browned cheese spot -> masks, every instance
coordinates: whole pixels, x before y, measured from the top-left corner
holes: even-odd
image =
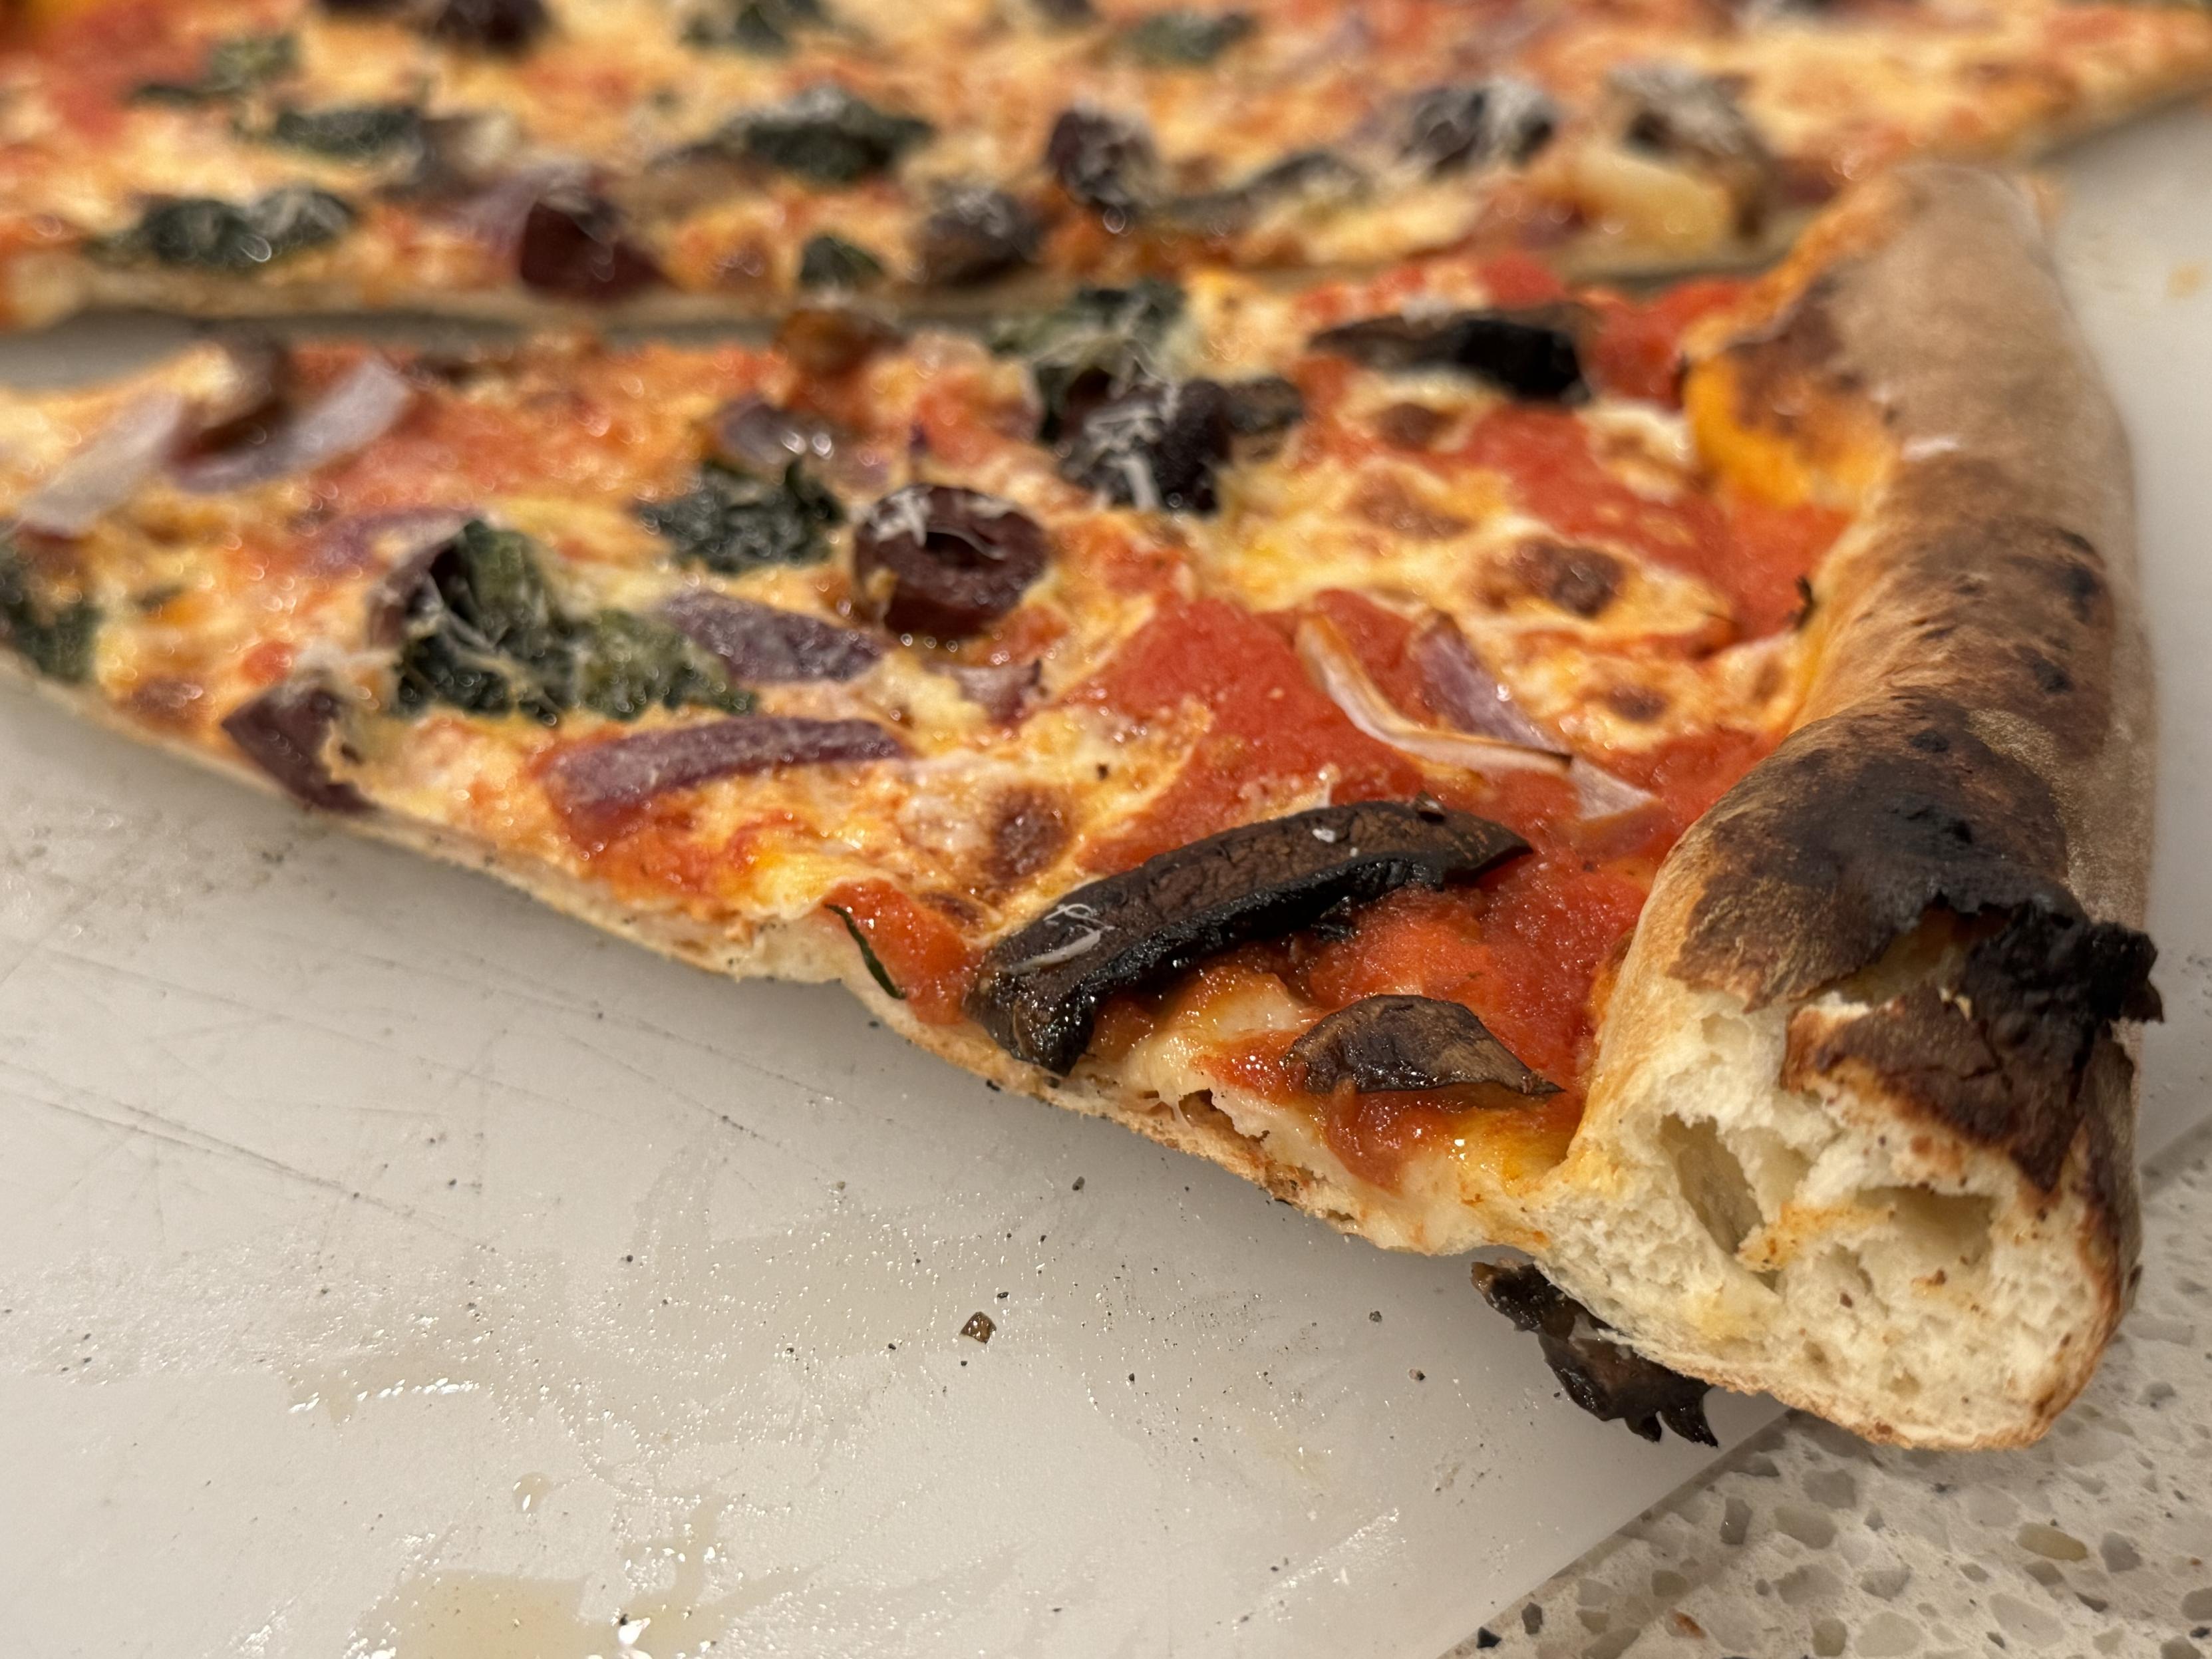
[[[1516,550],[1512,561],[1512,575],[1527,591],[1576,616],[1593,620],[1608,608],[1618,594],[1626,573],[1620,559],[1600,550],[1552,542],[1531,542]]]
[[[1427,449],[1452,422],[1449,412],[1415,402],[1401,402],[1384,408],[1374,418],[1375,431],[1388,443],[1409,451]]]
[[[1054,793],[1041,787],[1023,787],[1011,791],[1000,799],[992,823],[986,868],[995,882],[1010,885],[1022,881],[1049,866],[1059,856],[1068,841],[1069,830],[1060,805]]]
[[[1376,528],[1414,540],[1441,540],[1462,533],[1469,527],[1468,520],[1419,501],[1400,480],[1386,477],[1371,479],[1363,483],[1350,502],[1351,510],[1358,518]]]

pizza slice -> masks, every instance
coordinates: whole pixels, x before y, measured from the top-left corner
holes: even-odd
[[[1458,246],[1534,249],[1584,272],[1676,267],[1770,252],[1840,186],[1909,155],[2020,156],[2212,82],[2212,12],[2125,0],[1369,0],[1161,5],[1158,0],[24,0],[0,59],[0,318],[32,324],[92,304],[222,314],[412,307],[504,316],[589,305],[656,319],[769,314],[824,289],[948,308],[1200,268],[1351,269]]]
[[[2152,722],[2120,433],[2060,301],[2027,198],[1991,175],[1918,166],[1854,194],[1774,273],[1629,297],[1565,288],[1527,259],[1455,257],[1293,291],[1218,272],[1082,293],[979,341],[823,309],[795,316],[775,344],[617,349],[580,339],[453,355],[210,343],[118,386],[0,398],[0,625],[19,674],[100,721],[268,786],[365,832],[484,868],[583,919],[720,973],[841,980],[892,1027],[971,1072],[1210,1158],[1333,1224],[1393,1249],[1522,1253],[1477,1275],[1594,1410],[1698,1434],[1704,1381],[1770,1392],[1878,1438],[1966,1447],[2033,1439],[2085,1382],[2129,1296],[2135,1252],[2130,1023],[2155,1014],[2142,908]]]

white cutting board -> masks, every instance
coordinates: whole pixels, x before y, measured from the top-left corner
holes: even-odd
[[[696,1654],[1164,1656],[1356,1654],[1427,1659],[1702,1466],[1697,1448],[1646,1445],[1560,1401],[1532,1344],[1479,1305],[1462,1262],[1387,1256],[1119,1130],[996,1093],[908,1049],[828,988],[729,985],[600,939],[482,880],[362,842],[15,696],[0,694],[0,1587],[17,1653],[501,1659]],[[2079,209],[2068,246],[2077,294],[2138,429],[2168,713],[2161,975],[2175,1023],[2152,1043],[2146,1145],[2194,1120],[2212,1059],[2212,890],[2191,866],[2212,767],[2212,576],[2195,520],[2212,506],[2212,294],[2166,297],[2176,261],[2212,258],[2212,121],[2188,116],[2100,147],[2073,170],[2116,194]],[[175,334],[164,325],[102,322],[0,346],[0,379],[107,371]],[[1732,1443],[1772,1408],[1716,1396],[1715,1423]],[[957,1334],[976,1310],[998,1324],[988,1347]]]

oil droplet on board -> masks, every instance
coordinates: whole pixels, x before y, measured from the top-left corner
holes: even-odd
[[[525,1514],[532,1513],[539,1506],[551,1489],[553,1483],[545,1474],[532,1472],[525,1475],[516,1481],[513,1489],[513,1498],[517,1510]]]

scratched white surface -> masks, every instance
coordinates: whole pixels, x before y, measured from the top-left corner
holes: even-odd
[[[367,845],[15,696],[0,695],[0,1593],[18,1653],[583,1659],[588,1654],[1206,1656],[1350,1652],[1427,1658],[1700,1467],[1694,1448],[1650,1448],[1565,1406],[1530,1346],[1476,1305],[1462,1264],[1394,1257],[1337,1237],[1226,1177],[1110,1128],[994,1093],[909,1051],[826,988],[728,985],[601,939],[481,880]],[[2187,852],[2202,815],[2212,674],[2191,645],[2212,609],[2191,521],[2212,373],[2206,302],[2166,300],[2168,268],[2212,229],[2204,194],[2156,185],[2151,150],[2115,170],[2141,212],[2104,211],[2100,243],[2072,251],[2078,292],[2143,439],[2170,726],[2167,848]],[[2149,1142],[2188,1121],[2212,1057],[2205,989],[2212,908],[2185,860],[2160,889],[2176,1026],[2152,1048]],[[93,373],[170,336],[163,325],[110,322],[0,347],[0,378]],[[1759,1402],[1722,1401],[1716,1419],[1731,1443],[1767,1415]],[[957,1335],[977,1310],[999,1324],[988,1348]]]

